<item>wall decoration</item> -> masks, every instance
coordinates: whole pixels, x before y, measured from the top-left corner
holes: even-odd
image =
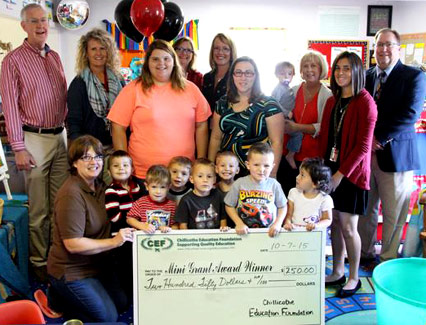
[[[401,42],[401,48],[400,55],[402,63],[418,66],[422,64],[426,64],[426,46],[425,48],[426,40],[426,33],[417,33],[413,34],[400,34]]]
[[[330,77],[332,64],[337,55],[344,51],[356,52],[361,59],[366,70],[369,66],[369,43],[367,40],[363,41],[355,40],[308,40],[308,48],[314,50],[318,51],[324,55],[329,66],[328,78]]]
[[[368,6],[367,29],[367,36],[374,36],[379,29],[386,28],[391,28],[392,16],[392,6],[382,6],[370,5]]]
[[[90,11],[88,3],[86,1],[74,0],[62,0],[59,4],[56,12],[58,20],[61,26],[69,30],[74,30],[82,28],[86,23],[89,17],[89,13]]]

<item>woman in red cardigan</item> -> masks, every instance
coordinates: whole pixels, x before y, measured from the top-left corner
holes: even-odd
[[[347,297],[353,295],[362,286],[358,276],[361,247],[361,243],[357,228],[359,215],[364,215],[367,203],[367,191],[369,190],[371,150],[374,129],[377,116],[377,109],[374,100],[364,88],[365,82],[365,75],[361,59],[355,53],[343,52],[334,60],[331,77],[331,88],[334,96],[327,101],[322,120],[320,132],[320,147],[321,153],[332,172],[332,197],[334,201],[333,220],[331,227],[331,235],[333,255],[333,272],[326,277],[326,285],[345,285],[339,290],[337,297]],[[349,263],[349,278],[346,283],[344,263],[344,250],[346,246]]]

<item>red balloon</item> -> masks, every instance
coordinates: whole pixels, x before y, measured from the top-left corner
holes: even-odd
[[[154,32],[158,30],[162,23],[164,19],[164,7],[163,3],[159,0],[134,0],[130,10],[130,16],[133,23],[136,29],[142,34],[147,37],[151,36]]]

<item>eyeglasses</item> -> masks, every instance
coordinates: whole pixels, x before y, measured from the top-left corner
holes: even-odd
[[[103,160],[103,155],[89,156],[91,155],[85,155],[80,158],[80,160],[81,160],[85,162],[89,162],[93,160],[98,162]]]
[[[46,17],[42,17],[44,18],[38,19],[32,18],[28,20],[25,21],[27,22],[34,25],[38,25],[40,23],[44,24],[48,22],[48,18]]]
[[[383,47],[392,48],[399,45],[398,43],[394,42],[378,42],[375,46],[379,48],[385,48]]]
[[[179,47],[176,47],[175,50],[177,52],[181,52],[185,54],[189,54],[189,53],[193,54],[194,52],[193,50]]]
[[[239,70],[235,70],[233,73],[234,76],[237,77],[242,77],[243,75],[248,78],[250,78],[254,76],[255,74],[256,73],[250,70],[243,71]]]
[[[213,50],[215,52],[222,52],[227,54],[231,52],[231,49],[228,47],[214,47]]]

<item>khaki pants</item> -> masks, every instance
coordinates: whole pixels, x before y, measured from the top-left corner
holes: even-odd
[[[48,252],[53,232],[53,206],[56,194],[58,190],[68,176],[68,167],[66,141],[66,132],[65,130],[60,134],[41,134],[30,132],[24,132],[24,140],[27,150],[34,158],[36,162],[36,167],[31,170],[25,172],[26,187],[29,200],[29,220],[30,242],[30,261],[33,266],[37,267],[46,265]]]
[[[360,235],[362,244],[361,256],[365,258],[370,258],[375,256],[374,243],[377,236],[378,210],[379,202],[382,202],[383,225],[382,232],[382,247],[379,260],[384,261],[396,258],[402,234],[402,230],[407,218],[413,183],[413,171],[397,172],[384,172],[378,167],[376,155],[373,152],[371,167],[371,179],[370,184],[371,188],[369,192],[366,216],[360,217],[358,224],[358,231]]]

